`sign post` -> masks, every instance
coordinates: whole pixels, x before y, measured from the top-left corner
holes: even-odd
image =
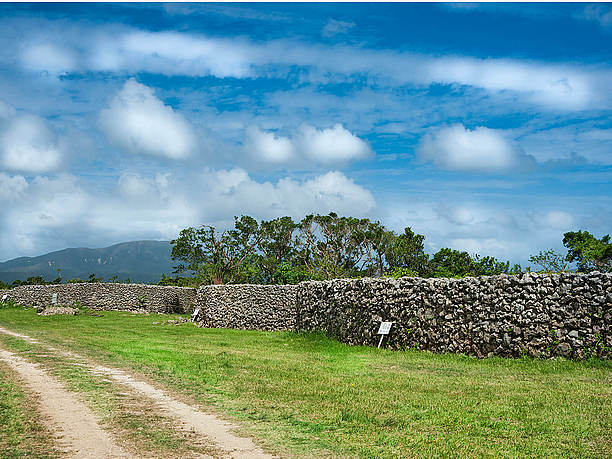
[[[57,293],[53,293],[52,296],[52,297],[51,301],[54,306],[56,306],[58,301],[58,297]]]
[[[377,333],[381,335],[379,342],[377,347],[380,348],[381,345],[383,340],[384,336],[389,334],[393,322],[381,322],[379,329]]]

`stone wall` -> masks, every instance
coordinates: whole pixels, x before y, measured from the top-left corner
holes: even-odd
[[[5,295],[19,304],[26,306],[51,305],[53,293],[57,293],[57,305],[74,305],[76,301],[84,306],[99,310],[135,310],[159,313],[175,312],[180,313],[191,312],[196,296],[196,290],[192,288],[138,284],[98,283],[76,283],[72,284],[42,285],[32,285],[22,286],[9,290],[0,291],[0,296]]]
[[[50,305],[53,293],[58,293],[58,305],[71,305],[77,302],[95,309],[140,310],[151,312],[190,312],[195,308],[194,322],[199,326],[266,330],[321,330],[343,342],[360,345],[376,345],[379,337],[376,333],[381,321],[394,321],[389,337],[385,337],[384,346],[394,349],[412,347],[439,352],[451,352],[482,356],[500,355],[517,357],[523,355],[544,357],[559,356],[582,358],[592,355],[607,358],[612,358],[612,273],[542,275],[526,273],[518,276],[498,276],[457,279],[431,279],[413,278],[391,279],[342,279],[318,282],[304,282],[298,285],[221,285],[205,286],[198,289],[132,284],[68,284],[44,286],[24,286],[0,292],[22,305]]]
[[[196,303],[198,310],[193,319],[196,324],[201,327],[247,329],[252,329],[273,331],[280,330],[294,330],[296,317],[296,292],[299,287],[294,285],[255,285],[243,284],[241,285],[217,285],[203,286],[198,289]]]
[[[376,333],[381,321],[394,321],[390,334],[384,345],[394,349],[412,347],[439,352],[451,352],[482,356],[500,355],[517,357],[523,355],[547,357],[560,355],[579,359],[591,355],[610,358],[612,354],[612,274],[593,273],[588,275],[573,274],[541,275],[527,273],[519,276],[498,276],[457,279],[423,279],[419,278],[339,280],[301,283],[297,292],[297,309],[296,328],[300,330],[322,330],[343,342],[361,345],[376,345],[379,337]]]

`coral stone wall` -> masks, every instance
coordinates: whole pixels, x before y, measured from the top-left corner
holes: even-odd
[[[585,358],[589,356],[612,357],[612,273],[542,275],[526,273],[518,276],[498,276],[457,279],[388,278],[342,279],[318,282],[304,282],[298,285],[221,285],[205,286],[198,289],[134,284],[72,284],[20,287],[0,293],[22,305],[50,305],[53,293],[58,293],[58,305],[71,305],[77,302],[95,309],[140,310],[151,312],[190,312],[195,307],[194,321],[198,326],[267,330],[321,330],[348,344],[376,345],[379,337],[376,333],[382,320],[395,322],[383,345],[395,349],[412,347],[439,352],[453,352],[481,356],[493,355]]]
[[[17,287],[13,289],[0,292],[0,296],[5,295],[17,303],[26,306],[46,306],[51,305],[53,293],[57,293],[57,305],[72,305],[76,302],[93,309],[104,310],[136,310],[160,313],[178,312],[183,313],[191,311],[196,295],[196,290],[192,288],[135,284],[101,283],[76,283],[74,284],[42,285],[30,285]]]
[[[518,276],[498,276],[456,279],[423,279],[419,278],[339,280],[301,283],[297,292],[297,313],[296,328],[302,330],[322,330],[348,344],[376,345],[379,337],[376,333],[381,321],[394,321],[385,346],[393,348],[415,347],[438,352],[452,352],[483,356],[499,355],[515,357],[525,355],[545,357],[560,356],[582,358],[592,355],[610,358],[612,346],[612,274],[593,273],[586,275],[575,274],[541,275],[528,273]]]
[[[296,292],[299,287],[294,285],[257,285],[244,284],[240,285],[217,285],[203,286],[198,289],[196,303],[198,310],[198,314],[194,314],[193,320],[198,326],[205,327],[264,330],[294,330],[296,315]]]

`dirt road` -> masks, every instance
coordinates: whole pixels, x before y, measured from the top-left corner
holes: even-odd
[[[60,445],[68,452],[66,456],[85,458],[115,458],[136,457],[132,454],[127,454],[116,444],[111,435],[100,427],[100,421],[95,415],[75,394],[70,392],[57,380],[48,374],[45,369],[8,350],[0,349],[0,360],[4,361],[24,379],[27,389],[40,400],[43,413],[50,421],[50,428],[57,433]],[[82,356],[69,352],[62,352],[50,347],[31,337],[0,327],[0,332],[42,347],[64,357],[75,365],[86,368],[94,374],[110,378],[116,383],[150,400],[159,411],[160,415],[171,418],[176,428],[196,433],[207,443],[214,447],[215,455],[202,457],[254,458],[270,458],[274,457],[261,450],[251,439],[235,434],[236,426],[211,414],[205,413],[194,407],[175,399],[163,390],[136,378],[122,370],[96,365]]]

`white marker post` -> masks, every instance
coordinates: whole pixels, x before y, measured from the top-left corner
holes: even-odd
[[[380,348],[381,345],[383,340],[384,336],[389,334],[393,322],[381,322],[379,329],[377,334],[381,334],[380,340],[377,347]]]
[[[52,297],[51,301],[54,306],[56,306],[58,301],[58,297],[57,293],[53,293],[52,296]]]
[[[6,294],[2,296],[2,300],[1,301],[2,303],[6,302],[6,301],[8,297],[8,295]]]

